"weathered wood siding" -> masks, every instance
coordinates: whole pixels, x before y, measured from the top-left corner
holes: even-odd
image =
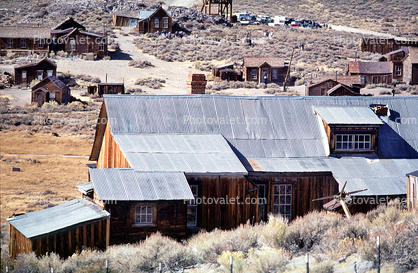
[[[147,205],[155,205],[156,207],[155,224],[145,226],[135,225],[135,206],[137,205],[146,204],[143,202],[128,202],[118,201],[113,204],[110,203],[106,204],[106,210],[111,213],[110,244],[131,243],[146,239],[146,237],[158,231],[163,235],[172,237],[179,240],[186,237],[187,211],[187,205],[182,201],[168,201],[146,202]]]
[[[172,32],[172,20],[171,16],[168,15],[167,12],[162,9],[161,9],[151,17],[144,20],[138,22],[138,29],[139,33],[155,33],[158,31],[161,33],[164,29],[168,34],[168,32]],[[163,18],[168,18],[168,23],[167,28],[164,28],[163,22]],[[155,26],[155,19],[158,19],[158,27]]]
[[[38,256],[44,255],[48,253],[54,252],[65,258],[75,253],[79,253],[84,249],[105,249],[109,244],[109,233],[110,223],[109,219],[106,219],[85,225],[81,225],[53,233],[52,233],[32,239],[27,238],[11,225],[9,223],[9,253],[13,259],[17,254],[34,252]]]
[[[251,204],[251,198],[257,198],[257,191],[248,192],[247,190],[252,190],[257,188],[244,178],[244,176],[186,176],[190,185],[198,185],[198,196],[201,202],[197,202],[198,207],[197,218],[197,226],[208,231],[212,230],[216,228],[225,229],[235,228],[249,220],[256,220],[257,204]]]
[[[417,194],[418,188],[418,177],[416,176],[410,175],[408,176],[407,177],[407,203],[408,209],[410,209],[418,207],[418,192]]]
[[[109,125],[108,123],[104,126],[106,127],[99,156],[97,163],[97,168],[131,168],[131,167],[114,139],[111,135]]]
[[[26,47],[21,47],[21,38],[12,38],[12,47],[9,47],[8,40],[10,38],[6,38],[2,37],[1,39],[0,37],[0,42],[1,56],[6,56],[8,51],[13,52],[18,55],[28,55],[31,50],[35,54],[44,54],[48,52],[49,50],[49,45],[45,43],[43,47],[39,47],[39,43],[37,41],[36,43],[34,39],[27,38],[25,39],[26,43]]]
[[[61,104],[66,104],[71,101],[70,100],[70,93],[69,88],[61,89],[51,81],[48,81],[46,84],[37,88],[38,91],[34,90],[32,90],[36,92],[32,92],[32,96],[31,101],[36,103],[37,102],[38,102],[38,97],[39,95],[43,96],[43,102],[37,106],[42,106],[43,103],[46,102],[50,101],[50,98],[49,94],[54,93],[55,95],[55,101]],[[48,94],[47,94],[38,88],[42,88],[48,91]]]
[[[329,80],[319,84],[311,87],[307,87],[307,93],[305,93],[309,96],[327,96],[327,92],[334,87],[339,84],[339,83],[333,80]]]
[[[47,61],[43,61],[43,62],[33,66],[21,68],[15,68],[14,71],[15,71],[14,76],[14,83],[17,84],[28,84],[32,82],[32,80],[37,79],[38,75],[37,72],[41,70],[43,71],[43,79],[47,77],[48,75],[48,70],[52,70],[53,72],[52,71],[53,76],[56,76],[56,67],[52,65]],[[22,71],[26,71],[26,79],[22,79]]]
[[[339,185],[331,174],[332,173],[250,173],[248,178],[257,184],[266,185],[267,207],[267,214],[273,213],[273,189],[274,185],[292,185],[292,196],[291,219],[294,219],[299,216],[302,216],[313,210],[322,210],[322,205],[330,200],[320,201],[312,201],[313,199],[331,195],[338,193],[339,189]]]
[[[68,39],[61,39],[64,43],[65,52],[69,53],[73,52],[73,54],[79,54],[92,53],[100,57],[107,55],[108,50],[107,43],[107,39],[93,35],[89,35],[84,33],[74,32],[75,33],[66,38]],[[71,39],[75,39],[75,50],[71,50]],[[100,50],[100,43],[103,43],[103,50]]]

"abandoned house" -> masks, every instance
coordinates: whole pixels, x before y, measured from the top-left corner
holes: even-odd
[[[407,55],[403,62],[403,74],[404,72],[403,80],[405,83],[413,85],[418,84],[418,48],[416,47],[410,47]]]
[[[108,52],[108,44],[107,37],[103,35],[87,32],[83,30],[76,28],[69,28],[71,29],[64,30],[56,34],[59,36],[56,41],[55,49],[58,50],[62,49],[68,53],[72,53],[75,55],[79,55],[94,54],[94,56],[101,57],[99,58],[106,56]]]
[[[118,13],[113,15],[113,25],[120,27],[129,27],[136,28],[139,33],[154,33],[159,31],[160,33],[164,31],[167,33],[172,31],[173,22],[172,21],[171,13],[163,9],[161,4],[156,10],[152,11],[139,11],[139,13],[126,12],[122,13]]]
[[[98,95],[101,97],[105,94],[124,94],[125,92],[124,83],[98,83],[97,86],[98,91]]]
[[[36,62],[20,65],[14,67],[14,84],[29,85],[34,79],[40,80],[40,81],[47,77],[52,76],[56,76],[56,72],[57,66],[54,62],[46,58],[44,58]]]
[[[34,252],[38,257],[53,252],[57,253],[63,258],[70,256],[74,253],[78,253],[85,249],[105,249],[109,244],[110,226],[109,213],[101,209],[95,204],[84,199],[77,199],[46,209],[16,216],[8,218],[9,226],[9,254],[14,259],[18,254]]]
[[[347,79],[348,78],[357,78],[355,77],[343,77],[339,76],[337,79],[338,81],[329,78],[325,79],[308,80],[308,84],[305,87],[305,95],[308,96],[360,96],[360,85],[356,82],[352,81],[351,87],[345,84],[340,82],[343,78]]]
[[[418,47],[418,41],[410,40],[403,40],[392,38],[371,38],[365,37],[367,38],[361,38],[359,44],[359,50],[363,52],[367,52],[378,53],[384,55],[391,52],[401,49],[403,47]]]
[[[359,75],[361,78],[362,83],[369,84],[388,83],[392,83],[392,75],[391,62],[374,62],[354,61],[350,61],[348,65],[348,76]]]
[[[69,87],[59,79],[52,75],[47,77],[37,84],[32,87],[31,100],[32,103],[37,103],[40,108],[45,102],[49,102],[54,101],[60,104],[68,104],[71,100],[71,92]]]
[[[408,54],[408,47],[401,47],[403,48],[388,53],[381,57],[382,61],[387,61],[391,62],[392,76],[392,78],[397,80],[398,81],[402,82],[404,73],[403,70],[405,69],[403,68],[404,64],[403,65],[404,60]]]
[[[144,238],[155,230],[178,239],[203,229],[209,231],[215,228],[230,229],[248,221],[266,221],[269,213],[280,214],[289,219],[294,219],[316,209],[321,209],[325,201],[312,201],[313,199],[337,193],[343,183],[347,181],[346,191],[368,189],[354,195],[350,210],[362,213],[377,206],[381,196],[389,199],[407,196],[405,176],[418,168],[418,126],[402,120],[415,117],[412,109],[417,109],[418,97],[389,97],[385,98],[357,97],[235,97],[197,95],[171,96],[104,95],[104,100],[99,116],[95,137],[90,159],[97,162],[97,169],[90,169],[90,182],[79,186],[84,197],[110,212],[110,243],[133,242]]]
[[[245,81],[254,81],[260,83],[284,83],[288,66],[285,66],[284,59],[280,57],[267,57],[255,56],[253,57],[244,57],[242,68],[243,77]]]
[[[418,206],[418,180],[418,171],[417,171],[407,174],[407,205],[409,209],[410,209],[414,208]]]
[[[1,56],[5,56],[9,51],[18,55],[43,54],[47,54],[49,51],[49,41],[51,36],[50,32],[50,28],[46,27],[24,26],[0,26],[0,50]]]

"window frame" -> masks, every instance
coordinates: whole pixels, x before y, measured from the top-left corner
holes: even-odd
[[[37,79],[41,81],[44,79],[44,71],[42,70],[37,70],[36,73],[37,71],[36,78]],[[41,77],[42,78],[39,77],[40,75]]]
[[[8,48],[13,48],[13,39],[12,38],[8,38],[7,41]]]
[[[290,220],[292,219],[292,197],[293,189],[292,184],[274,184],[273,187],[273,214],[276,215],[281,215],[281,216]],[[283,188],[284,186],[284,193],[281,193],[281,188]],[[281,213],[282,210],[285,213]],[[283,210],[280,208],[283,207]],[[289,194],[289,190],[290,188],[290,192]],[[278,190],[275,189],[278,188]]]
[[[22,70],[21,74],[22,72],[22,79],[26,79],[27,77],[27,71],[26,70]]]
[[[53,70],[47,70],[47,77],[52,76],[54,75]]]
[[[163,17],[163,28],[167,29],[168,27],[168,17]]]
[[[193,224],[189,224],[189,220],[187,216],[186,223],[187,227],[196,227],[198,226],[197,221],[198,223],[198,204],[196,203],[196,199],[199,195],[199,189],[198,185],[194,184],[190,184],[189,186],[192,192],[195,199],[193,200],[188,200],[187,203],[187,214],[189,213],[189,209],[193,209],[195,212],[195,223]],[[194,188],[196,189],[194,192],[192,188]]]
[[[157,210],[157,205],[154,203],[140,203],[133,206],[133,224],[132,226],[140,227],[149,226],[156,226]],[[151,221],[147,221],[143,222],[141,220],[142,215],[146,217],[151,216]],[[142,214],[142,207],[146,207],[146,210],[145,215]],[[137,216],[139,216],[140,221],[137,221]],[[139,212],[137,209],[139,206]]]
[[[159,18],[154,18],[154,28],[159,28]]]
[[[402,67],[400,66],[396,66],[395,70],[396,72],[396,76],[402,76]]]
[[[38,46],[38,48],[44,48],[45,46],[44,39],[39,39]]]
[[[360,151],[360,152],[367,151],[372,151],[372,135],[370,134],[336,134],[335,137],[335,143],[334,150],[337,151],[349,151],[353,152]],[[367,148],[359,148],[359,147],[361,143],[363,147],[370,146]],[[363,140],[360,140],[361,137],[363,137]],[[344,145],[346,145],[346,148],[344,148]],[[339,145],[340,143],[340,148],[338,147]],[[339,137],[341,137],[340,141]],[[346,139],[343,138],[346,137]],[[368,140],[365,139],[368,138]]]
[[[26,48],[27,44],[26,46],[26,39],[25,38],[21,38],[20,41],[20,47],[22,48]]]
[[[104,44],[105,43],[101,42],[99,44],[99,51],[104,51]]]
[[[258,79],[257,70],[258,69],[251,69],[251,80],[257,80]]]

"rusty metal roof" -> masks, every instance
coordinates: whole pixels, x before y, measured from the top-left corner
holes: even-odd
[[[372,62],[354,61],[350,61],[349,64],[349,73],[358,74],[390,74],[392,73],[391,68],[391,62]]]
[[[352,107],[326,106],[315,106],[314,109],[320,116],[328,125],[343,125],[341,124],[350,125],[383,125],[382,120],[368,107]]]
[[[100,200],[133,201],[145,201],[168,200],[189,200],[194,198],[184,173],[178,172],[141,172],[130,169],[88,169],[94,186],[95,192]]]
[[[62,230],[68,229],[74,226],[78,226],[82,224],[86,224],[107,218],[111,215],[107,211],[103,210],[95,204],[84,199],[75,199],[64,203],[44,210],[32,212],[7,219],[8,222],[27,238],[32,239],[54,232],[58,232]]]
[[[244,57],[243,60],[243,66],[248,67],[258,67],[265,63],[269,64],[272,67],[284,67],[284,58],[280,57],[266,56],[253,56],[251,57]]]

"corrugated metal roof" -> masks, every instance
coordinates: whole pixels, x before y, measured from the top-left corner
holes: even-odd
[[[75,199],[68,202],[46,209],[39,211],[33,212],[6,219],[12,225],[27,238],[33,238],[81,224],[85,223],[85,224],[99,220],[104,218],[108,218],[110,214],[96,205],[84,199]]]
[[[91,181],[83,184],[81,184],[76,186],[76,188],[80,191],[84,193],[86,193],[93,190],[93,184]]]
[[[418,126],[416,122],[418,115],[418,97],[277,97],[197,96],[162,96],[104,95],[106,108],[112,134],[138,133],[143,134],[155,133],[176,134],[222,134],[237,152],[238,157],[254,158],[271,157],[323,157],[329,155],[324,144],[326,136],[323,132],[323,126],[319,121],[313,109],[319,107],[343,106],[353,107],[357,106],[368,107],[372,104],[379,104],[388,105],[390,116],[381,118],[385,121],[379,129],[379,140],[378,144],[379,156],[387,158],[418,157]]]
[[[343,157],[341,158],[304,158],[300,159],[266,158],[249,159],[249,170],[268,172],[331,172],[340,184],[347,182],[346,190],[349,192],[361,189],[369,189],[366,191],[355,194],[364,196],[377,195],[398,195],[406,193],[406,174],[418,169],[418,159],[370,159],[362,157]]]
[[[222,135],[174,134],[114,134],[113,136],[132,168],[138,171],[161,172],[184,172],[188,174],[199,173],[222,173],[247,174],[247,171],[230,147]]]
[[[135,201],[175,200],[189,200],[194,198],[184,174],[180,172],[141,172],[130,169],[90,169],[89,172],[91,176],[95,191],[99,200]]]
[[[370,108],[366,107],[339,107],[331,106],[321,107],[315,106],[314,109],[322,118],[328,125],[336,125],[340,124],[353,125],[382,125],[383,123],[380,119]]]

